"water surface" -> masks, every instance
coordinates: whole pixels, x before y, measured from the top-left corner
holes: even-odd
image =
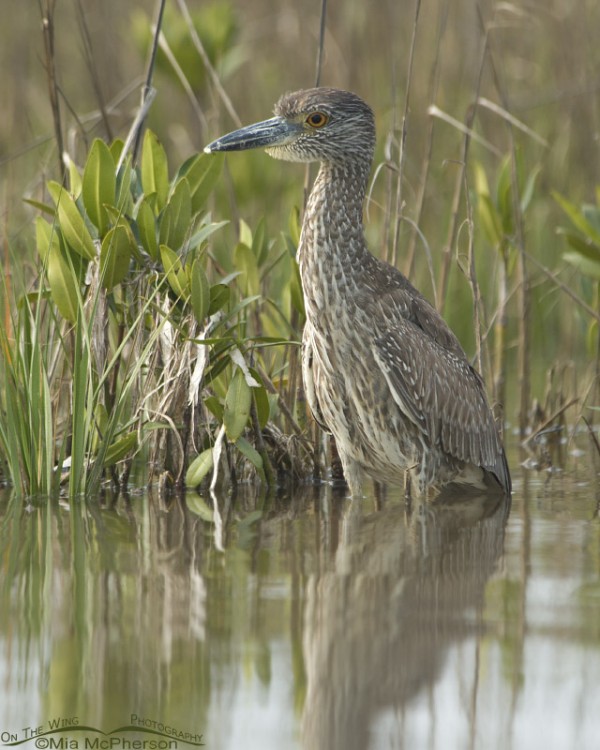
[[[112,731],[113,750],[139,750],[126,744],[136,739],[167,743],[162,737],[121,727],[158,728],[183,750],[201,741],[207,749],[289,748],[322,749],[409,748],[588,749],[600,747],[600,567],[599,484],[583,461],[579,473],[518,474],[512,505],[486,498],[408,506],[398,491],[352,503],[325,487],[267,499],[255,488],[219,500],[221,519],[211,518],[212,500],[195,496],[166,502],[149,493],[69,505],[57,501],[25,504],[6,495],[0,505],[0,746],[16,740],[27,750],[103,750],[92,742]],[[35,739],[37,726],[45,732],[60,719],[66,728]]]

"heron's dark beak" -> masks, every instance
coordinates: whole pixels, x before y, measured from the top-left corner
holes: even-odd
[[[266,148],[286,145],[297,136],[302,125],[277,116],[267,120],[247,126],[220,137],[205,147],[203,152],[208,153],[222,151],[238,151],[259,148]]]

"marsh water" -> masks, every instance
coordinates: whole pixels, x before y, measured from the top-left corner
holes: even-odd
[[[21,501],[7,494],[0,501],[0,745],[45,750],[168,750],[175,748],[249,749],[484,748],[558,750],[600,748],[600,486],[590,457],[582,456],[569,471],[541,472],[516,469],[512,504],[483,497],[424,504],[407,503],[400,491],[367,495],[362,502],[351,502],[327,486],[267,497],[254,487],[217,499],[219,514],[214,515],[212,498],[193,495],[165,500],[147,492],[77,503]]]

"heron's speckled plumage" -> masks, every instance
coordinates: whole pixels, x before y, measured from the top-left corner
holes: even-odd
[[[459,342],[440,315],[397,269],[373,257],[364,240],[362,211],[375,143],[375,125],[372,110],[354,93],[319,87],[284,95],[276,105],[274,122],[287,133],[265,147],[274,157],[294,161],[321,161],[306,209],[298,255],[307,318],[303,336],[303,375],[308,402],[317,421],[334,435],[347,480],[354,495],[360,491],[363,472],[380,481],[400,483],[408,470],[417,480],[420,491],[454,482],[490,487],[494,485],[509,495],[511,487],[509,471],[500,437],[479,374],[471,367]],[[236,132],[213,143],[207,150],[227,150],[236,147]],[[306,118],[317,111],[327,117],[326,125],[312,129]]]

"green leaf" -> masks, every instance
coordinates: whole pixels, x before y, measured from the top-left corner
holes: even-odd
[[[187,507],[193,514],[198,516],[203,520],[209,523],[214,522],[214,511],[198,493],[187,492],[185,498]]]
[[[554,198],[561,207],[576,228],[581,232],[590,240],[600,246],[600,232],[597,231],[593,224],[588,221],[582,212],[577,206],[561,196],[560,194],[553,192],[552,194]]]
[[[32,199],[24,198],[23,202],[28,204],[44,213],[54,216],[56,212],[54,207],[48,204]]]
[[[147,198],[143,198],[139,205],[136,220],[141,242],[148,255],[155,261],[159,261],[159,251],[157,237],[157,230],[155,214],[149,203]]]
[[[210,286],[199,257],[193,263],[191,271],[191,304],[197,321],[202,324],[207,316],[210,304]]]
[[[250,415],[251,403],[251,392],[250,388],[246,382],[243,372],[237,368],[231,381],[226,395],[223,422],[228,438],[233,442],[237,441],[245,428]]]
[[[51,226],[39,216],[36,221],[36,236],[38,252],[47,265],[47,276],[52,298],[62,316],[67,320],[73,323],[77,321],[78,307],[79,287],[74,271],[69,264],[63,257],[58,236]]]
[[[185,178],[178,182],[164,210],[159,218],[159,240],[161,244],[165,244],[177,251],[181,248],[189,231],[192,215],[190,189],[189,184]]]
[[[47,263],[49,253],[51,249],[51,245],[55,245],[60,252],[60,241],[56,227],[55,227],[41,217],[36,217],[36,245],[38,253],[42,263]]]
[[[593,226],[596,231],[600,233],[600,210],[597,206],[589,204],[583,204],[581,208],[582,214],[587,221]]]
[[[126,223],[121,223],[109,230],[102,243],[100,258],[100,264],[101,282],[105,289],[109,292],[127,276],[131,258],[132,246],[136,243]]]
[[[260,266],[266,261],[268,254],[268,239],[266,233],[266,224],[265,219],[263,216],[259,221],[253,234],[252,241],[252,250],[255,257],[257,265]]]
[[[483,194],[478,195],[478,202],[477,207],[480,220],[489,243],[494,247],[498,246],[502,241],[504,235],[502,223],[499,215],[489,195]]]
[[[300,212],[297,206],[292,209],[290,214],[289,227],[290,238],[292,243],[295,249],[299,245],[301,230]]]
[[[120,158],[125,144],[122,139],[117,138],[110,144],[109,149],[115,165],[117,164]]]
[[[502,226],[502,235],[507,235],[512,233],[513,217],[512,192],[512,161],[510,155],[503,159],[497,181],[496,192],[496,202],[497,210]]]
[[[161,211],[166,204],[169,187],[167,156],[165,150],[155,134],[151,131],[147,130],[144,137],[141,162],[141,178],[143,191],[147,196],[152,193],[156,194],[157,209]]]
[[[161,260],[167,277],[167,281],[177,296],[185,299],[189,294],[187,276],[183,268],[178,255],[166,245],[160,244],[160,250]]]
[[[530,172],[527,179],[521,195],[521,211],[525,212],[529,206],[532,199],[536,181],[542,167],[538,166]]]
[[[216,417],[218,421],[222,423],[223,419],[224,407],[220,400],[214,395],[209,395],[204,400],[204,404],[209,411]]]
[[[250,228],[248,224],[242,219],[240,219],[239,226],[240,243],[250,247],[252,246],[252,233]]]
[[[99,442],[108,429],[109,421],[109,415],[106,406],[102,403],[97,403],[94,409],[94,420],[96,428],[95,439],[94,438],[93,450],[97,451]]]
[[[202,225],[189,239],[189,248],[196,248],[215,232],[230,222],[226,221],[214,222],[210,222]]]
[[[212,470],[214,464],[213,457],[213,452],[212,448],[208,448],[198,455],[190,464],[186,473],[185,482],[186,486],[190,487],[194,487],[199,485],[207,474]]]
[[[270,412],[270,406],[268,396],[266,389],[262,383],[262,380],[259,374],[254,368],[250,367],[249,370],[251,374],[261,386],[252,388],[252,392],[255,402],[259,426],[264,429],[269,420]]]
[[[116,206],[119,212],[128,216],[131,216],[133,212],[133,206],[132,183],[135,173],[131,166],[131,156],[127,156],[120,168],[116,178]]]
[[[238,243],[234,252],[234,265],[241,273],[238,283],[244,296],[255,294],[260,291],[260,280],[259,276],[256,256],[250,247],[246,244]]]
[[[105,467],[111,466],[122,460],[137,447],[137,432],[134,431],[116,440],[107,448],[103,463]]]
[[[298,264],[294,261],[292,278],[290,284],[290,288],[292,304],[304,320],[305,314],[304,299],[302,289],[301,281]]]
[[[564,236],[571,247],[579,254],[594,261],[600,262],[600,247],[591,242],[587,239],[578,234],[559,228],[557,233]]]
[[[113,205],[115,201],[116,185],[115,162],[107,145],[101,139],[95,139],[89,153],[84,170],[82,186],[82,196],[85,209],[90,220],[99,231],[101,237],[105,235],[109,225],[109,220],[104,204]]]
[[[210,302],[208,312],[209,317],[229,303],[230,296],[230,288],[224,284],[214,284],[210,290]]]
[[[198,213],[205,204],[209,195],[212,191],[218,180],[224,161],[224,153],[217,153],[215,154],[200,154],[192,157],[183,164],[178,174],[178,178],[185,176],[188,181],[190,188],[192,214]]]
[[[79,197],[82,191],[82,178],[75,162],[68,156],[67,160],[69,179],[68,181],[70,194],[76,199]]]
[[[565,252],[562,257],[569,263],[574,266],[583,274],[597,280],[600,280],[600,261],[591,259],[582,255],[578,252]]]
[[[97,256],[92,238],[86,226],[84,219],[71,195],[58,183],[51,181],[48,184],[48,189],[54,200],[57,207],[58,220],[64,239],[73,250],[84,258],[91,260]]]
[[[237,439],[235,444],[238,449],[255,467],[261,473],[263,469],[263,460],[261,456],[255,448],[250,443],[247,439],[242,436]]]

